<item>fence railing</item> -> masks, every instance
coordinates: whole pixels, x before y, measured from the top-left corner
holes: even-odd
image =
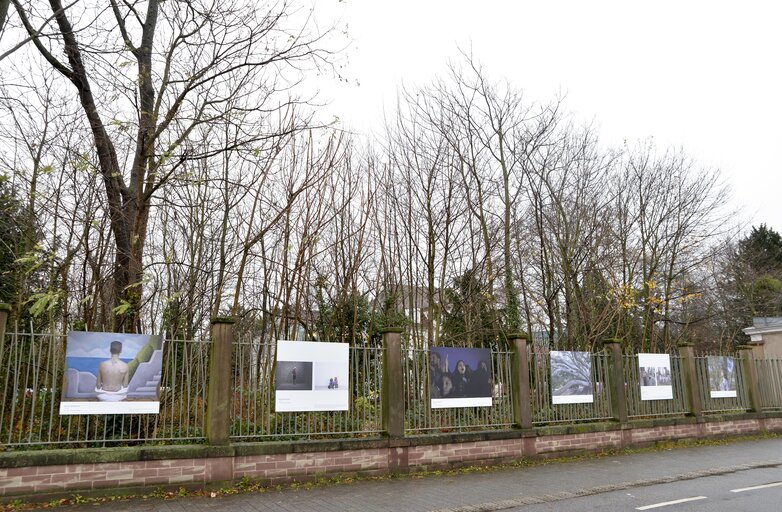
[[[763,409],[771,410],[782,409],[782,360],[768,358],[766,359],[756,359],[754,362],[758,380],[758,388],[760,396],[760,404]]]
[[[538,425],[608,420],[613,418],[609,381],[609,356],[603,352],[591,354],[592,370],[591,374],[592,394],[593,401],[589,403],[583,403],[553,404],[550,378],[551,374],[549,354],[542,352],[534,351],[529,360],[529,368],[531,397],[532,423]]]
[[[247,441],[269,439],[286,440],[309,439],[338,436],[376,436],[382,432],[382,408],[381,391],[383,356],[383,347],[355,346],[350,348],[349,365],[349,411],[285,413],[275,413],[274,375],[276,351],[276,344],[257,341],[236,340],[233,346],[233,379],[232,420],[230,436],[234,441]]]
[[[681,416],[689,413],[689,403],[684,382],[681,357],[677,355],[670,355],[673,399],[655,400],[641,400],[641,381],[638,355],[623,355],[623,366],[625,381],[625,391],[627,399],[628,418],[646,418],[670,416]]]
[[[734,381],[727,381],[728,385],[730,391],[735,391],[736,397],[717,397],[713,396],[720,386],[716,382],[715,368],[709,368],[710,356],[696,356],[695,360],[696,366],[696,375],[700,397],[704,413],[708,414],[719,413],[732,413],[745,412],[750,409],[748,390],[744,384],[745,377],[741,358],[737,357],[732,358]]]
[[[494,379],[491,407],[441,408],[432,408],[429,396],[430,379],[429,368],[429,350],[411,349],[403,352],[403,367],[405,398],[405,432],[410,434],[423,433],[471,431],[478,430],[493,430],[511,428],[514,422],[513,409],[513,395],[516,391],[512,383],[511,372],[512,352],[492,352],[492,367]]]
[[[209,344],[191,340],[169,340],[164,343],[163,365],[159,414],[107,415],[59,415],[59,409],[65,362],[65,336],[34,333],[9,333],[0,344],[0,444],[9,447],[36,446],[89,447],[148,442],[197,442],[205,440],[204,429]]]
[[[525,425],[532,426],[618,420],[624,403],[628,419],[738,413],[762,410],[782,410],[782,359],[753,359],[749,349],[732,358],[736,397],[711,395],[715,386],[708,356],[694,356],[690,347],[670,357],[672,399],[641,400],[641,376],[637,355],[614,356],[610,351],[591,354],[592,403],[553,404],[550,356],[521,341],[514,346],[526,349],[524,358],[512,351],[492,351],[492,403],[491,407],[431,408],[429,350],[405,347],[400,338],[384,338],[383,346],[354,346],[349,348],[349,407],[347,411],[287,413],[275,412],[275,342],[235,339],[230,329],[217,336],[213,330],[212,341],[167,340],[164,345],[159,414],[60,416],[59,409],[65,362],[66,336],[37,333],[11,333],[0,337],[0,449],[26,449],[110,446],[147,443],[215,442],[215,425],[223,425],[223,442],[298,440],[340,437],[370,437],[510,429]],[[231,404],[227,414],[212,414],[207,400],[218,382],[222,382],[224,399],[213,404]],[[209,359],[216,354],[231,365],[220,366],[216,356],[210,371]],[[384,408],[398,420],[391,429]],[[622,375],[623,383],[612,383],[612,375]],[[528,369],[528,383],[520,382]],[[392,375],[383,375],[387,364]]]

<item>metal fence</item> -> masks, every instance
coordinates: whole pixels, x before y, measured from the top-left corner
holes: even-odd
[[[757,373],[761,407],[769,410],[782,409],[782,360],[769,358],[767,359],[756,359],[754,363]]]
[[[24,447],[96,447],[112,445],[166,442],[197,442],[204,439],[205,404],[209,343],[190,340],[170,340],[164,343],[163,372],[161,383],[160,414],[60,416],[59,409],[65,365],[65,346],[66,336],[35,333],[9,333],[0,343],[0,443],[7,448]]]
[[[349,411],[309,412],[295,413],[289,412],[275,413],[274,372],[275,368],[276,344],[250,340],[235,340],[233,347],[233,371],[234,387],[232,421],[230,435],[234,441],[247,441],[269,439],[286,440],[311,439],[338,436],[374,436],[382,433],[382,412],[381,389],[384,349],[380,347],[358,346],[350,347],[349,363],[350,367],[348,387],[350,391]]]
[[[637,355],[623,355],[623,369],[625,381],[625,390],[627,399],[628,417],[633,418],[672,416],[682,416],[689,412],[689,401],[687,396],[682,369],[682,358],[677,355],[670,355],[673,399],[655,400],[641,400],[641,383],[640,372]]]
[[[17,332],[0,339],[0,449],[35,449],[49,447],[88,447],[205,441],[206,401],[210,342],[196,340],[167,340],[164,345],[160,414],[60,416],[59,409],[65,365],[65,335]],[[341,437],[374,437],[382,434],[382,380],[385,348],[372,346],[357,346],[349,348],[349,411],[275,413],[275,343],[239,339],[233,341],[231,435],[232,441],[292,440]],[[405,349],[402,358],[406,434],[419,434],[508,429],[514,426],[513,402],[519,386],[511,377],[514,352],[492,352],[493,398],[491,407],[431,408],[429,350]],[[533,425],[544,425],[606,420],[612,418],[610,355],[601,352],[591,355],[592,403],[553,405],[550,356],[546,351],[534,351],[529,357],[530,399]],[[673,399],[641,400],[638,355],[627,355],[621,358],[629,419],[684,415],[690,410],[680,355],[670,356]],[[736,379],[736,397],[712,397],[714,371],[709,371],[709,356],[695,357],[695,380],[705,414],[738,413],[751,409],[743,362],[738,356],[731,359]],[[766,410],[782,410],[782,359],[760,359],[751,361],[757,373],[760,405]]]
[[[511,370],[512,352],[492,352],[493,397],[491,407],[474,407],[441,409],[431,407],[430,393],[429,350],[411,349],[403,352],[403,367],[405,383],[405,432],[410,434],[423,433],[470,431],[481,430],[494,430],[510,428],[514,425],[513,406],[513,395],[516,391],[511,380]]]
[[[732,368],[735,379],[732,383],[728,380],[729,391],[735,391],[736,397],[716,397],[721,386],[714,367],[710,369],[709,364],[710,357],[720,357],[718,356],[696,356],[695,361],[696,375],[703,413],[707,414],[714,413],[730,413],[745,412],[750,408],[748,395],[744,381],[742,361],[739,357],[731,357]]]
[[[593,402],[586,403],[553,404],[551,380],[551,363],[549,353],[534,351],[529,360],[529,366],[532,420],[535,425],[607,420],[613,417],[609,383],[609,356],[604,353],[591,354],[592,370],[590,374]]]

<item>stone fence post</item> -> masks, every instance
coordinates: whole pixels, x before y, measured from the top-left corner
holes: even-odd
[[[754,347],[750,345],[742,345],[737,347],[737,352],[741,362],[742,370],[742,381],[743,386],[746,390],[749,402],[749,410],[753,412],[762,412],[762,406],[760,392],[758,374],[753,351]]]
[[[401,335],[403,328],[389,327],[381,330],[384,352],[382,383],[382,421],[383,429],[390,438],[400,438],[404,436],[405,414],[405,389],[404,368],[402,362]]]
[[[526,333],[512,333],[508,335],[513,351],[513,359],[511,365],[511,385],[513,389],[513,404],[514,422],[519,428],[526,429],[532,428],[532,415],[530,397],[530,386],[529,363],[530,359],[529,348],[531,341]]]
[[[702,416],[703,407],[701,395],[700,383],[697,376],[696,361],[694,351],[694,345],[691,343],[683,342],[678,345],[679,353],[681,360],[681,370],[683,374],[683,380],[685,388],[685,394],[688,398],[689,406],[689,414],[698,418]]]
[[[232,374],[233,329],[235,320],[229,317],[217,317],[211,319],[211,340],[207,389],[206,434],[210,444],[219,445],[229,444],[229,427],[231,422]]]
[[[615,419],[622,423],[628,422],[627,398],[624,373],[623,368],[623,360],[620,340],[611,338],[603,341],[604,349],[608,356],[609,370],[609,379],[610,393],[613,412]]]

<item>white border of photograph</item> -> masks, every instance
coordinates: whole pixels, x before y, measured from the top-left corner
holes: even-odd
[[[571,353],[580,355],[577,357],[586,357],[589,362],[589,378],[590,388],[589,393],[568,395],[554,395],[553,384],[551,389],[552,405],[585,403],[594,403],[594,389],[592,381],[593,370],[592,357],[590,352],[576,351],[550,351],[550,378],[552,383],[554,380],[553,374],[554,370],[554,361],[556,357],[560,357],[559,354],[567,354]]]
[[[710,387],[710,398],[733,398],[737,397],[737,385],[736,366],[736,361],[734,358],[727,356],[707,356],[707,370],[708,372],[707,377]],[[712,365],[710,363],[712,359],[717,359],[724,360],[731,359],[732,361],[733,371],[726,377],[732,389],[723,390],[721,389],[711,389],[711,381],[710,376]]]
[[[275,390],[275,412],[343,411],[349,409],[349,344],[344,343],[311,342],[278,340],[277,344],[276,361],[309,361],[313,363],[313,379],[319,376],[337,377],[339,384],[339,389],[288,390]],[[318,384],[313,380],[313,388]]]
[[[432,409],[454,408],[469,407],[492,407],[492,397],[465,397],[463,398],[455,398],[433,399],[430,400]]]
[[[638,353],[638,358],[640,393],[642,401],[655,400],[662,400],[673,399],[673,390],[672,385],[668,385],[642,386],[641,368],[646,368],[650,367],[659,368],[667,368],[672,379],[670,355],[666,354]]]

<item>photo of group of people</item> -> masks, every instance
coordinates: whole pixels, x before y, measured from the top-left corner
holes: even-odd
[[[708,376],[710,388],[710,398],[729,398],[737,396],[737,383],[733,357],[719,356],[710,356],[707,358],[708,372]]]
[[[672,379],[670,357],[668,354],[644,354],[642,353],[638,355],[640,378],[640,382],[641,400],[650,400],[673,399]]]
[[[576,403],[590,403],[594,401],[593,394],[592,357],[589,352],[571,351],[550,351],[551,369],[551,383],[552,401],[553,405]]]
[[[487,349],[450,347],[437,347],[431,349],[429,353],[429,372],[431,407],[438,408],[484,406],[492,406],[492,396],[493,378],[491,360],[491,351]]]
[[[328,343],[291,341],[279,340],[277,344],[275,384],[275,412],[331,411],[347,410],[349,403],[348,387],[342,383],[348,383],[349,355],[349,345],[345,343]]]
[[[152,335],[98,332],[70,331],[66,343],[66,366],[60,410],[60,415],[107,414],[157,414],[159,410],[159,392],[162,375],[163,350],[161,337]]]
[[[642,386],[666,386],[671,385],[671,377],[669,369],[664,367],[640,367]]]

